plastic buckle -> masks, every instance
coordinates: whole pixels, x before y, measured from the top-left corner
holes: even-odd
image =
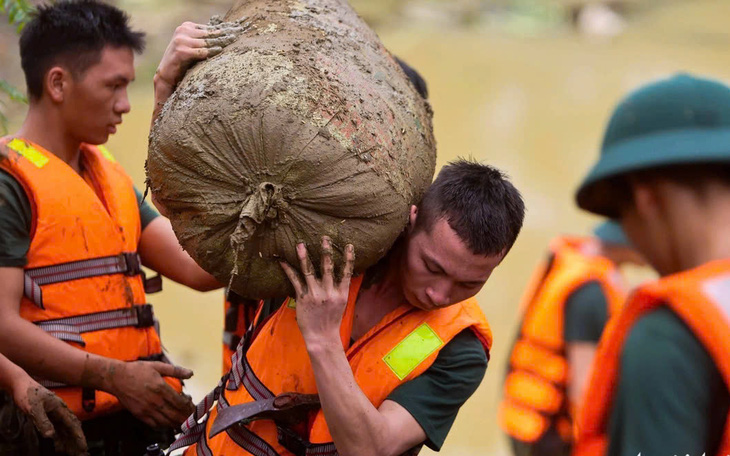
[[[311,443],[306,441],[298,434],[294,431],[286,427],[277,424],[277,431],[278,443],[280,444],[296,456],[305,456],[307,448],[311,447]]]
[[[138,275],[142,272],[141,265],[141,260],[137,252],[126,252],[122,254],[127,268],[124,274],[128,276],[133,276]]]
[[[158,273],[154,276],[149,278],[148,279],[142,270],[143,280],[143,285],[145,293],[148,294],[156,293],[162,291],[163,286],[162,283],[162,278]]]
[[[154,316],[153,309],[152,305],[148,304],[136,306],[134,308],[137,315],[138,321],[136,327],[139,328],[145,328],[149,327],[154,326]]]
[[[95,406],[96,393],[95,389],[89,388],[82,388],[82,407],[85,412],[90,413],[94,410]]]

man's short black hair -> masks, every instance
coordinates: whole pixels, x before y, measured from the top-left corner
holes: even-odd
[[[127,47],[138,53],[143,51],[145,44],[144,33],[130,30],[128,15],[116,7],[94,0],[62,0],[52,4],[40,5],[33,18],[23,29],[20,39],[21,65],[25,74],[28,94],[31,99],[40,99],[43,93],[43,80],[48,70],[56,65],[64,66],[77,78],[92,65],[100,60],[104,46]]]
[[[670,181],[691,190],[700,198],[704,198],[707,194],[708,184],[719,183],[730,189],[730,164],[722,163],[689,163],[668,165],[632,172],[614,177],[597,183],[603,196],[603,205],[612,218],[620,219],[622,212],[634,206],[634,195],[631,181],[642,182]]]
[[[451,227],[473,253],[484,255],[506,254],[514,243],[522,227],[525,211],[524,203],[519,192],[509,181],[506,175],[495,168],[472,161],[461,159],[445,165],[426,192],[420,205],[415,230],[430,230],[437,219],[445,218]]]

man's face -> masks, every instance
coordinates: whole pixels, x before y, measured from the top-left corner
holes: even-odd
[[[431,310],[455,304],[476,295],[486,282],[495,267],[501,262],[503,255],[487,256],[472,253],[451,227],[446,219],[440,219],[435,221],[430,231],[424,229],[409,232],[405,242],[405,249],[401,271],[401,281],[406,299],[411,305],[424,310]],[[415,215],[412,211],[411,226],[415,223]]]
[[[102,51],[100,61],[88,68],[85,72],[70,79],[68,97],[64,96],[63,115],[68,129],[76,140],[96,145],[105,143],[110,135],[116,132],[116,126],[122,123],[122,115],[130,111],[130,105],[127,94],[127,87],[134,78],[134,54],[130,48],[106,46]]]

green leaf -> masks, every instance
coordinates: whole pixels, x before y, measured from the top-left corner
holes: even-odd
[[[6,116],[2,113],[0,111],[0,131],[3,136],[7,134],[8,132],[8,120]]]
[[[26,0],[3,0],[0,4],[0,14],[7,14],[9,24],[14,25],[19,35],[24,26],[32,19],[32,15],[36,8]],[[8,83],[7,81],[0,79],[0,95],[4,95],[13,102],[22,103],[27,103],[27,97],[19,90]],[[5,111],[7,104],[5,100],[0,100],[0,134],[7,134],[8,120]]]
[[[12,24],[17,24],[18,22],[18,16],[20,12],[17,8],[11,8],[8,13],[9,21]]]
[[[14,87],[4,80],[0,80],[0,92],[5,94],[13,101],[21,103],[27,103],[27,97],[21,91]]]
[[[26,0],[3,0],[0,12],[7,14],[9,23],[16,26],[17,30],[21,30],[24,25],[31,20],[31,14],[35,11],[35,7]]]

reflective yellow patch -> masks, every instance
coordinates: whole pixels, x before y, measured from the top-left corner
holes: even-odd
[[[296,302],[294,298],[289,297],[287,301],[287,307],[294,309],[296,308]]]
[[[49,162],[49,158],[39,151],[21,139],[15,138],[6,146],[15,151],[33,164],[38,168],[41,168]]]
[[[116,162],[115,158],[114,157],[107,148],[103,145],[96,146],[105,158],[112,162]]]
[[[399,344],[383,357],[383,360],[401,381],[407,376],[427,358],[438,349],[444,345],[443,341],[427,323],[423,323],[402,340]]]

